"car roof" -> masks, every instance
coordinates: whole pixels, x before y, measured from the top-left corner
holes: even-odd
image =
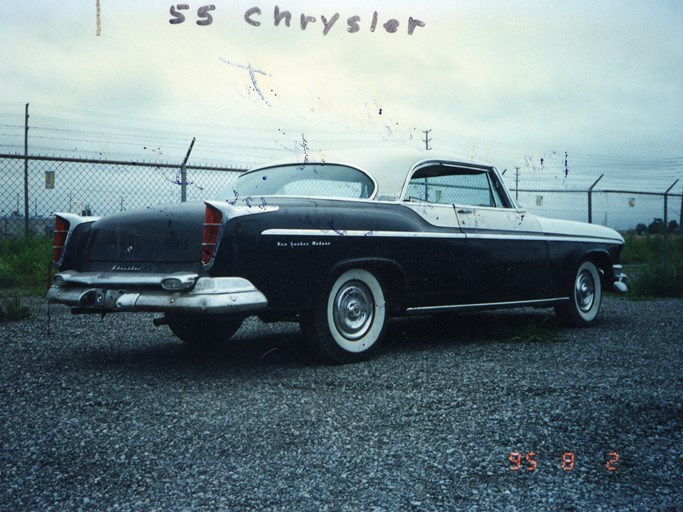
[[[376,199],[399,199],[405,183],[412,170],[419,166],[431,163],[445,163],[472,168],[491,169],[492,166],[474,162],[464,161],[430,151],[402,148],[387,149],[389,148],[371,149],[363,149],[354,149],[323,151],[294,154],[270,164],[261,166],[256,170],[280,165],[295,164],[301,164],[307,162],[323,162],[327,164],[338,164],[357,168],[371,176],[377,183]]]

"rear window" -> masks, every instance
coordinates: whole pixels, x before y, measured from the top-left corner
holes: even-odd
[[[374,193],[375,185],[370,177],[357,169],[342,165],[318,163],[306,163],[297,165],[275,166],[246,173],[230,186],[225,188],[219,195],[218,199],[229,200],[239,197],[281,196],[328,197],[335,198],[348,198],[363,199],[370,198]]]

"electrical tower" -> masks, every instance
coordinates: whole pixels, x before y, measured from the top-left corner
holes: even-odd
[[[432,139],[428,137],[429,133],[433,130],[430,129],[428,130],[424,130],[423,133],[425,134],[425,138],[424,140],[425,144],[425,148],[426,150],[430,150],[433,148],[429,147],[429,143]]]

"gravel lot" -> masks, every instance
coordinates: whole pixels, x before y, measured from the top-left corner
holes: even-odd
[[[166,327],[154,328],[148,315],[71,316],[66,309],[53,307],[50,335],[43,306],[34,321],[0,324],[2,406],[0,410],[0,509],[5,510],[387,510],[683,510],[683,353],[683,300],[634,302],[608,297],[598,326],[577,330],[558,329],[548,311],[532,309],[393,321],[382,350],[373,361],[347,366],[305,365],[290,347],[301,337],[296,324],[266,325],[254,320],[247,321],[231,343],[217,352],[199,352],[176,342]],[[510,469],[509,452],[535,453],[536,471],[523,459],[519,472]],[[564,452],[574,452],[574,469],[565,472],[561,466]],[[616,472],[606,470],[611,451],[620,454]]]

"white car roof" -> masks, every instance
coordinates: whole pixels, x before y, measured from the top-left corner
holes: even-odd
[[[360,169],[372,177],[377,182],[377,191],[374,198],[386,200],[394,200],[399,198],[408,177],[415,167],[432,162],[443,162],[471,167],[491,169],[491,166],[479,163],[462,161],[428,151],[402,148],[392,149],[383,148],[379,149],[369,149],[338,150],[311,152],[293,155],[258,168],[271,167],[275,165],[298,164],[306,162],[323,162],[327,164],[340,164]]]

